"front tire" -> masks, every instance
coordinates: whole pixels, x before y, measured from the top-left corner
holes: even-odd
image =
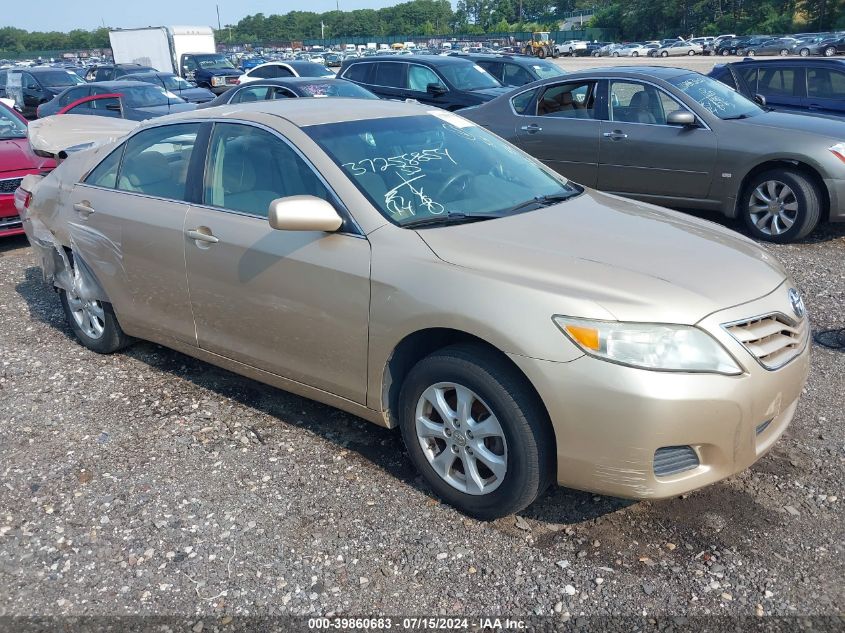
[[[802,57],[808,57],[810,54],[810,50],[806,48],[802,48],[799,52],[799,55]]]
[[[661,57],[668,57],[668,53],[667,51],[663,51],[661,54]]]
[[[103,354],[110,354],[127,346],[132,341],[123,331],[118,322],[111,304],[103,301],[82,299],[72,290],[59,289],[60,298],[68,323],[77,339],[82,345],[91,350]]]
[[[775,169],[757,175],[745,187],[742,199],[742,210],[743,220],[754,238],[777,243],[786,243],[805,238],[817,225],[821,216],[821,193],[815,183],[800,172],[788,169]]]
[[[546,412],[526,380],[495,352],[477,345],[456,345],[438,351],[420,361],[408,374],[400,394],[400,428],[411,460],[438,496],[464,513],[486,521],[520,511],[532,503],[551,482],[554,472],[554,439]]]
[[[690,50],[689,52],[688,50],[688,56],[694,56],[696,54],[694,50]]]
[[[833,47],[828,47],[824,49],[824,55],[827,57],[833,57],[836,53],[836,49]]]
[[[779,51],[780,56],[788,56],[789,54],[789,50],[785,49],[781,49],[780,53]]]

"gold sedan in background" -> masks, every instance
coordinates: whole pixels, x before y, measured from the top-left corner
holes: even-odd
[[[717,481],[749,466],[769,449],[791,421],[808,371],[808,325],[801,298],[779,264],[754,242],[709,222],[577,186],[489,132],[454,114],[406,103],[337,99],[263,103],[211,109],[156,119],[102,146],[74,153],[47,177],[28,176],[17,193],[18,208],[44,271],[58,290],[70,325],[82,344],[100,353],[115,352],[135,338],[150,340],[272,385],[337,407],[387,427],[400,427],[411,459],[438,495],[468,514],[489,519],[524,509],[551,483],[631,498],[666,498]],[[35,136],[61,138],[63,121],[55,121]],[[66,124],[79,139],[79,121]]]

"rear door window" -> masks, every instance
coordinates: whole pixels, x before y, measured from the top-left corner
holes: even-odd
[[[559,84],[548,87],[540,97],[536,115],[563,118],[595,119],[596,81],[581,81]]]
[[[504,66],[504,72],[503,77],[501,80],[504,85],[509,86],[521,86],[534,80],[531,74],[523,67],[516,64],[505,63]]]
[[[407,64],[396,62],[379,62],[376,67],[375,77],[373,81],[373,85],[395,88],[404,88],[405,84],[405,71]]]
[[[117,186],[119,190],[187,202],[186,187],[188,168],[200,125],[196,123],[167,125],[140,132],[127,141]]]
[[[807,93],[810,98],[815,99],[831,99],[840,100],[845,108],[845,72],[823,68],[809,68],[807,71]]]
[[[768,95],[789,97],[794,96],[797,83],[796,78],[797,70],[792,68],[769,68],[767,63],[767,65],[759,69],[757,87],[757,91],[768,97]]]

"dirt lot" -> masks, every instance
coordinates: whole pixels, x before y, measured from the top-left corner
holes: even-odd
[[[471,520],[438,503],[408,465],[398,433],[377,428],[351,416],[234,375],[152,344],[140,343],[121,354],[104,357],[85,350],[72,339],[56,295],[44,284],[23,238],[0,244],[0,614],[178,614],[213,621],[246,614],[442,614],[543,615],[674,614],[837,614],[845,607],[845,516],[842,511],[845,456],[845,353],[814,347],[811,376],[795,420],[776,448],[749,471],[689,496],[659,502],[634,503],[562,489],[553,490],[522,515],[487,523]],[[804,293],[816,329],[845,325],[845,225],[820,229],[805,243],[769,249],[786,264]]]

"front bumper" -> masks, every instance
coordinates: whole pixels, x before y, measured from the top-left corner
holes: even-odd
[[[809,371],[809,326],[799,355],[778,370],[767,370],[719,325],[783,309],[787,286],[783,285],[766,298],[712,315],[699,325],[717,337],[746,370],[739,376],[648,371],[627,367],[586,356],[564,364],[511,355],[511,359],[525,372],[547,407],[556,435],[557,481],[563,486],[626,498],[664,498],[693,490],[730,476],[749,467],[771,448],[791,421]],[[697,457],[698,465],[678,473],[661,476],[655,474],[655,451],[669,447],[690,447]]]

